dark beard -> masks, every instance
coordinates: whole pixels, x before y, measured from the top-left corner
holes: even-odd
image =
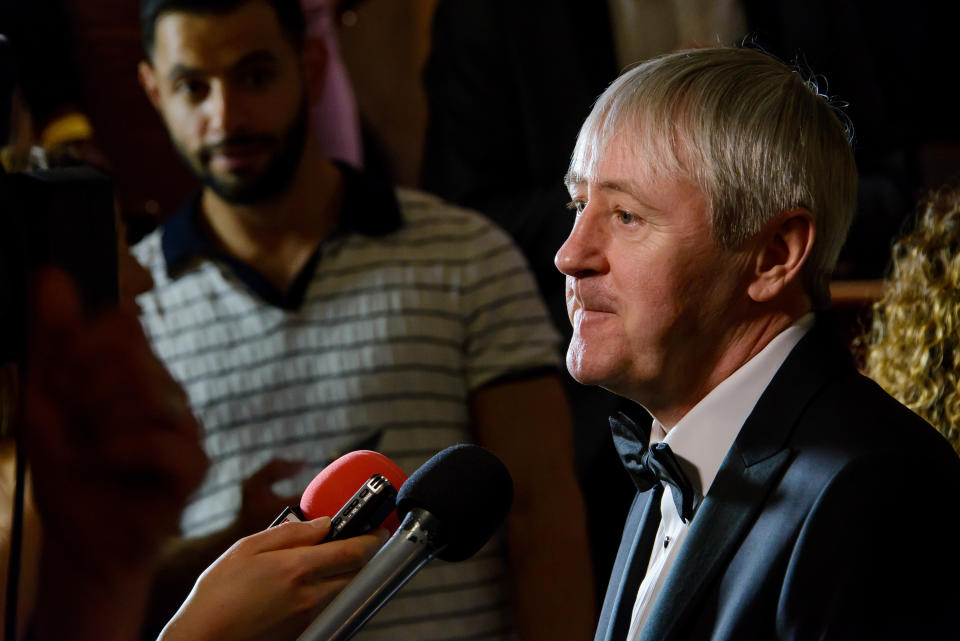
[[[198,160],[194,161],[179,144],[173,141],[176,150],[192,173],[206,186],[210,188],[220,197],[227,202],[238,205],[250,205],[273,199],[284,191],[289,185],[299,165],[306,142],[308,111],[307,104],[304,100],[290,125],[282,135],[279,147],[264,171],[248,180],[242,180],[232,183],[227,183],[214,177],[206,168],[211,154],[216,147],[264,141],[264,136],[242,134],[228,138],[214,146],[202,147],[198,153]]]

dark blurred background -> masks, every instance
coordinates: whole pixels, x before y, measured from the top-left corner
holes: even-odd
[[[364,126],[368,165],[390,174],[399,185],[422,188],[484,212],[510,232],[528,258],[559,330],[567,334],[561,275],[552,267],[552,257],[572,223],[561,181],[577,131],[593,101],[624,65],[611,36],[611,0],[376,0],[335,2],[340,45]],[[855,128],[855,151],[861,175],[860,209],[837,273],[835,307],[856,337],[887,264],[891,240],[911,216],[916,201],[927,190],[960,177],[960,128],[955,99],[957,10],[952,3],[849,0],[743,0],[744,40],[822,75],[820,88],[844,104]],[[85,115],[92,128],[93,151],[81,149],[111,174],[130,241],[135,242],[180,205],[196,185],[171,148],[162,125],[139,86],[136,66],[142,57],[136,1],[121,0],[0,0],[0,32],[8,32],[18,49],[20,82],[7,152],[17,155],[42,142],[45,126],[71,109]],[[601,391],[584,389],[568,381],[575,417],[579,469],[591,511],[595,548],[613,553],[630,491],[612,449],[604,418],[622,403]],[[597,559],[599,574],[611,559]]]

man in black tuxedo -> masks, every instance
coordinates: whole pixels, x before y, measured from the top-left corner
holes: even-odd
[[[767,0],[643,2],[629,0],[439,0],[431,33],[431,52],[424,71],[429,116],[422,168],[423,188],[488,215],[511,234],[527,258],[555,323],[569,337],[561,277],[551,260],[571,228],[571,219],[561,211],[567,197],[561,181],[579,128],[596,99],[621,70],[641,60],[632,48],[621,53],[616,45],[633,27],[618,18],[615,6],[635,5],[650,24],[630,38],[652,55],[694,42],[731,44],[744,38],[786,60],[798,59],[830,80],[830,94],[851,104],[847,111],[857,125],[858,211],[837,266],[839,278],[879,278],[889,256],[889,246],[922,183],[920,168],[931,166],[918,151],[926,141],[960,140],[952,101],[943,97],[941,78],[951,77],[954,54],[946,51],[956,20],[946,13],[949,3],[845,0]],[[610,486],[626,488],[608,435],[596,432],[595,425],[620,408],[617,399],[600,388],[579,386],[565,378],[573,410],[578,467],[588,506],[590,535],[598,584],[605,585],[613,560],[613,552],[630,503],[630,492],[611,493]],[[709,9],[742,10],[742,31],[710,21]],[[711,26],[693,40],[691,23]]]
[[[834,340],[823,311],[829,302],[829,279],[855,210],[857,174],[844,121],[810,82],[768,55],[745,49],[713,48],[668,54],[627,71],[601,96],[581,130],[566,179],[578,220],[555,260],[566,277],[567,304],[573,331],[566,364],[578,382],[602,386],[645,407],[654,418],[650,430],[624,415],[611,419],[616,445],[639,490],[629,514],[596,635],[596,640],[956,638],[960,631],[948,618],[960,593],[960,562],[952,550],[960,485],[960,461],[937,432],[857,373],[845,348]]]

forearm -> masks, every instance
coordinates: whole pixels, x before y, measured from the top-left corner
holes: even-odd
[[[515,595],[515,610],[518,633],[521,640],[580,641],[593,637],[596,623],[594,581],[588,546],[585,511],[581,493],[571,475],[565,483],[551,478],[557,500],[547,503],[541,501],[515,504],[508,522],[508,539],[512,587]]]
[[[471,402],[478,440],[504,461],[514,480],[515,498],[507,526],[511,578],[514,592],[517,627],[522,640],[578,641],[591,638],[595,627],[595,589],[590,559],[583,497],[574,473],[572,435],[568,406],[559,380],[553,375],[488,387],[476,393]]]

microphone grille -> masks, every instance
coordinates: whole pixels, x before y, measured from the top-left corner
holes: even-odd
[[[513,502],[513,482],[507,469],[495,455],[477,445],[461,444],[447,448],[435,455],[417,470],[400,489],[397,498],[397,510],[401,520],[411,509],[420,508],[429,512],[439,520],[438,539],[447,546],[437,556],[445,561],[459,561],[470,557],[484,545],[503,522]]]

